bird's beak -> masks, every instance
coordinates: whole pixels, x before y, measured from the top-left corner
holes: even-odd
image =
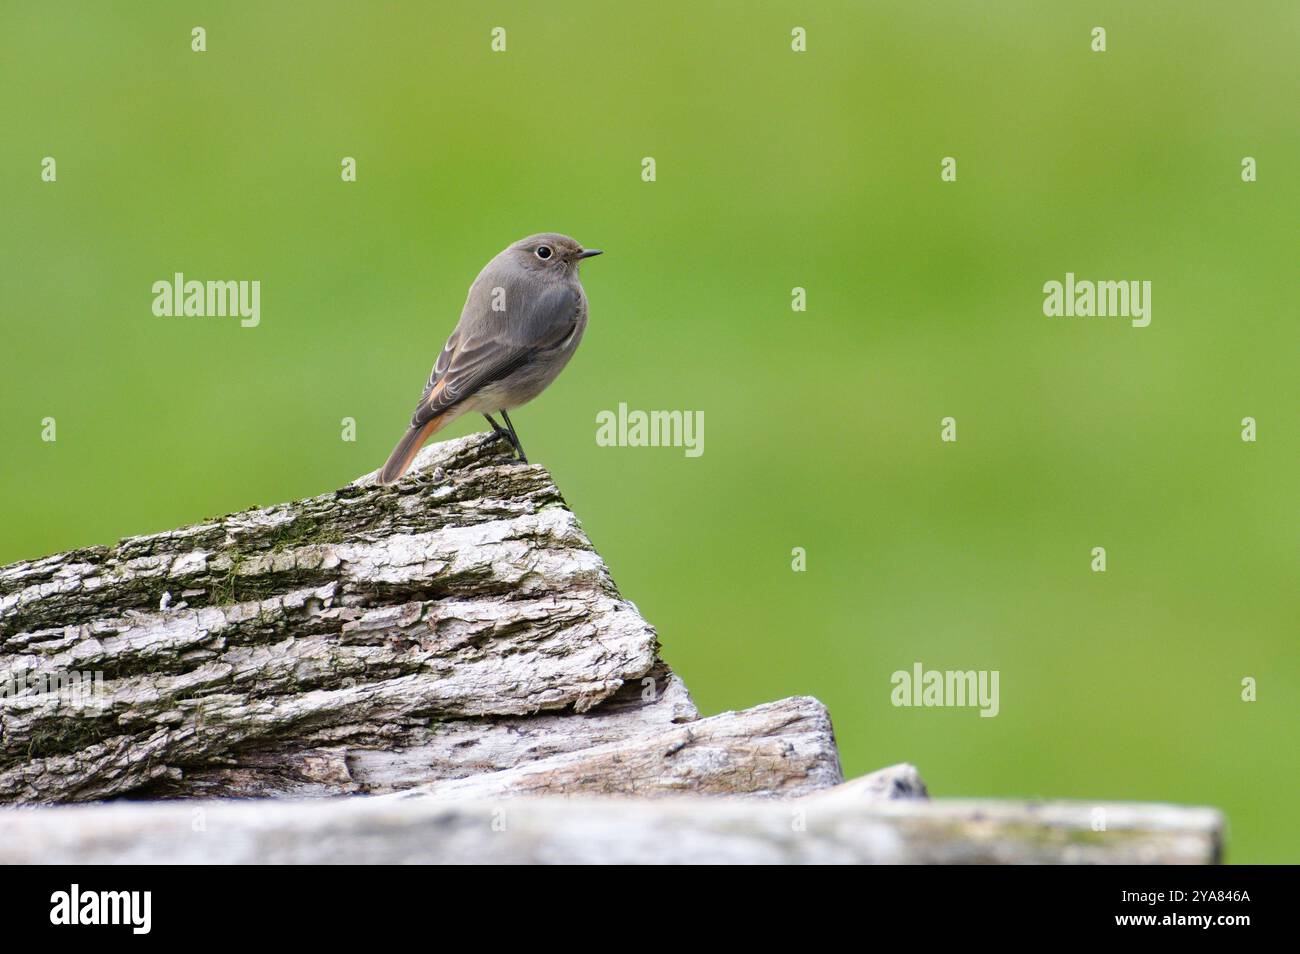
[[[585,249],[579,253],[578,258],[583,259],[596,256],[603,254],[603,250],[597,249]]]

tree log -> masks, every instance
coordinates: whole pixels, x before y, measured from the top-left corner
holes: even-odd
[[[480,435],[428,446],[397,486],[377,488],[371,475],[330,494],[0,568],[0,806],[109,801],[95,806],[0,808],[0,862],[205,862],[1211,862],[1221,855],[1223,819],[1210,809],[1061,803],[931,802],[915,767],[899,764],[844,785],[830,717],[818,701],[803,696],[701,719],[683,684],[659,658],[656,632],[621,594],[546,470],[509,459],[495,438]]]
[[[683,793],[702,795],[752,794],[760,796],[793,797],[825,789],[843,781],[829,714],[816,699],[796,697],[738,712],[731,712],[533,761],[512,769],[414,787],[393,797],[494,798],[532,794],[589,794],[656,795]]]
[[[820,794],[786,800],[675,796],[661,799],[524,797],[507,800],[370,797],[306,801],[200,801],[65,807],[0,812],[0,863],[378,863],[987,863],[1154,864],[1210,863],[1220,858],[1223,820],[1216,811],[1160,805],[989,802],[863,801],[860,788],[848,797]],[[1105,831],[1097,831],[1097,818],[1105,818]]]
[[[495,442],[478,435],[426,447],[410,475],[393,488],[374,487],[366,480],[321,497],[241,513],[186,528],[9,565],[0,576],[0,804],[54,803],[130,796],[239,795],[315,795],[388,790],[515,767],[523,762],[617,740],[698,716],[682,684],[657,660],[656,632],[621,594],[546,470],[508,460]],[[38,680],[91,672],[102,674],[102,689],[77,706]]]

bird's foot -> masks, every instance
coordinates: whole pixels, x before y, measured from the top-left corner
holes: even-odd
[[[527,459],[513,432],[502,427],[486,412],[484,416],[493,428],[493,434],[487,435],[481,446],[485,447],[489,444],[503,439],[508,443],[512,451],[522,463],[527,464]]]
[[[507,412],[503,408],[500,412],[508,431],[508,436],[521,463],[526,465],[529,463],[523,448]]]
[[[513,452],[513,446],[509,440],[509,435],[503,431],[498,431],[483,435],[483,439],[480,443],[480,448],[486,448],[491,445],[495,444],[499,441],[504,440]]]

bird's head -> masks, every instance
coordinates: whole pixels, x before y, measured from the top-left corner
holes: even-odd
[[[507,249],[507,254],[521,266],[532,271],[559,276],[576,273],[578,264],[584,259],[602,254],[602,250],[585,248],[571,237],[557,233],[540,233],[520,240]]]

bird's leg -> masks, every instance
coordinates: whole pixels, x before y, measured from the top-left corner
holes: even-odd
[[[518,437],[506,411],[503,408],[500,413],[509,431],[509,436],[521,462],[527,464],[528,460],[520,443]]]
[[[499,439],[503,439],[510,443],[513,449],[514,445],[514,441],[510,433],[499,425],[489,414],[484,413],[484,416],[491,425],[493,429],[493,433],[485,443],[491,443]]]

